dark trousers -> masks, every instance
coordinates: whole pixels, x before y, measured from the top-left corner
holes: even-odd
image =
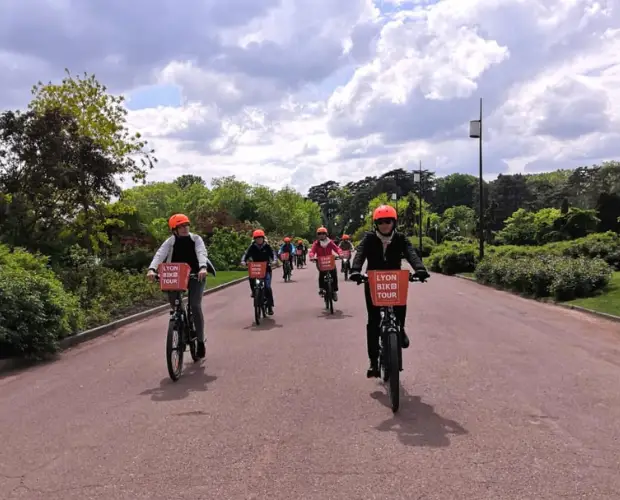
[[[367,351],[370,360],[378,360],[379,352],[380,320],[381,322],[380,308],[373,305],[372,302],[369,284],[367,282],[364,286],[366,307],[367,311]],[[397,319],[400,323],[403,330],[406,317],[407,306],[394,306],[394,311]]]
[[[271,287],[271,283],[272,273],[270,269],[268,269],[265,278],[265,294],[267,301],[268,307],[274,307],[274,301],[273,292]],[[248,280],[250,288],[252,292],[254,291],[253,280],[254,279],[250,278]]]
[[[336,269],[331,271],[327,271],[332,275],[332,291],[338,292],[338,274]],[[325,275],[328,273],[319,271],[319,276],[318,280],[319,288],[325,290]]]

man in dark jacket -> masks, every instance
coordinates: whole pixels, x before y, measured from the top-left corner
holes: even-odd
[[[392,207],[387,205],[382,205],[373,212],[374,232],[368,232],[358,246],[356,254],[351,265],[350,280],[360,283],[362,266],[367,260],[367,270],[401,270],[401,260],[405,258],[415,271],[416,276],[422,281],[426,280],[429,275],[422,261],[405,235],[396,232],[397,211]],[[379,342],[380,309],[372,304],[370,285],[365,283],[365,294],[367,313],[367,347],[370,364],[367,374],[367,378],[380,377],[378,364]],[[409,340],[404,330],[406,315],[406,306],[397,306],[393,308],[402,328],[402,347],[406,349],[409,345]]]
[[[253,242],[245,252],[241,260],[241,264],[245,267],[247,260],[251,260],[255,262],[267,262],[267,272],[265,276],[265,289],[267,302],[268,314],[273,316],[274,299],[271,285],[272,271],[271,264],[277,262],[277,256],[273,249],[266,241],[265,234],[263,230],[258,229],[253,232]],[[249,282],[252,294],[254,298],[254,289],[252,280],[250,277]]]

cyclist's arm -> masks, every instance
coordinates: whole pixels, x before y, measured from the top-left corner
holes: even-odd
[[[338,246],[337,246],[332,240],[328,246],[335,252],[340,256],[342,255],[342,249]]]
[[[316,254],[318,247],[318,241],[315,241],[312,245],[309,252],[309,258],[312,260],[316,255]]]
[[[149,266],[149,270],[157,271],[159,264],[163,263],[166,259],[174,243],[174,235],[165,240],[159,248]]]
[[[194,235],[195,250],[198,259],[199,269],[208,269],[208,255],[207,250],[202,237],[198,235]]]
[[[245,264],[248,257],[252,248],[252,245],[250,245],[246,250],[243,255],[241,259],[241,263],[244,264]]]

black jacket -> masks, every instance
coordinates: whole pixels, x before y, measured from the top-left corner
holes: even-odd
[[[367,270],[396,270],[401,269],[402,259],[406,259],[415,271],[426,269],[422,261],[415,251],[410,241],[402,234],[395,231],[392,240],[386,249],[385,256],[383,250],[383,243],[374,232],[368,232],[357,247],[355,256],[351,265],[351,273],[361,272],[364,261],[367,261]]]
[[[248,248],[241,259],[244,264],[248,259],[250,259],[256,262],[268,262],[267,268],[271,270],[271,262],[277,259],[277,257],[274,251],[271,246],[267,243],[263,244],[260,248],[254,241]]]

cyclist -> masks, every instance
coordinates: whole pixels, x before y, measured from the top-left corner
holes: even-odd
[[[300,258],[301,256],[302,265],[306,265],[306,259],[307,249],[302,239],[298,239],[296,246],[296,251],[301,251]]]
[[[313,244],[309,253],[309,259],[314,262],[318,256],[330,256],[334,252],[340,256],[342,253],[341,249],[330,239],[328,237],[328,233],[326,227],[319,227],[316,232],[318,238]],[[332,276],[333,288],[333,300],[335,303],[338,299],[338,278],[336,269],[329,272]],[[325,287],[324,286],[324,272],[319,272],[319,295],[323,296]]]
[[[292,278],[293,265],[294,261],[295,250],[294,246],[291,242],[291,237],[285,237],[284,242],[281,246],[278,252],[278,256],[280,256],[284,253],[288,253],[288,259],[287,259],[290,264],[290,273]],[[283,266],[283,279],[284,277],[284,265]],[[284,264],[284,260],[283,263]]]
[[[356,255],[351,265],[350,280],[360,283],[362,266],[367,260],[367,270],[401,270],[401,262],[403,258],[407,260],[421,281],[428,279],[429,275],[422,261],[405,235],[396,231],[397,211],[389,205],[381,205],[373,212],[374,232],[368,232],[358,246]],[[365,294],[367,313],[367,348],[370,364],[367,374],[367,378],[380,377],[378,366],[380,313],[380,309],[372,304],[369,284],[365,283]],[[402,337],[402,347],[406,349],[409,345],[409,339],[406,334],[404,328],[406,316],[406,306],[398,306],[393,308],[401,325]]]
[[[191,268],[191,273],[198,273],[198,280],[190,280],[188,288],[188,298],[193,315],[198,340],[197,357],[204,358],[206,353],[205,344],[204,319],[202,307],[202,300],[206,283],[205,279],[208,271],[215,275],[215,269],[208,258],[207,251],[203,239],[197,234],[189,232],[190,220],[185,214],[175,214],[170,217],[168,224],[172,234],[159,248],[149,266],[147,276],[150,281],[154,280],[159,264],[167,262],[187,263]],[[179,297],[180,292],[168,292],[169,304],[174,307],[175,299]]]
[[[354,247],[350,239],[349,235],[345,234],[344,234],[338,246],[341,250],[345,251],[349,251],[352,256],[353,250],[354,252]],[[344,262],[343,260],[341,267],[341,272],[345,273],[344,272]]]
[[[241,265],[246,266],[246,261],[250,259],[255,262],[267,262],[267,272],[265,278],[265,286],[268,314],[273,315],[274,300],[273,293],[271,286],[272,271],[271,264],[277,263],[277,257],[271,246],[267,243],[264,231],[259,229],[253,231],[253,241],[243,255],[241,261]],[[254,299],[254,290],[252,280],[250,277],[249,282],[251,290],[251,295]]]

